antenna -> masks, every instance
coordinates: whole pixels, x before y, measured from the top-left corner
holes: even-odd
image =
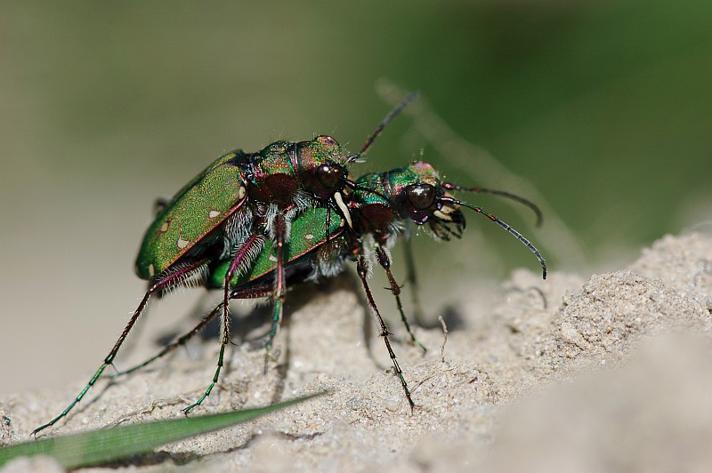
[[[416,99],[419,95],[418,90],[410,93],[397,105],[388,113],[367,139],[358,154],[349,158],[350,161],[355,161],[366,154],[376,139],[382,132],[387,125],[402,112],[403,109]]]

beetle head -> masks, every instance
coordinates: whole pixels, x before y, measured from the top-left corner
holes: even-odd
[[[406,168],[389,173],[390,197],[398,213],[402,218],[407,219],[418,225],[428,225],[433,234],[437,237],[448,241],[451,236],[460,237],[465,227],[465,219],[458,205],[444,187],[437,171],[428,162],[418,161],[413,163]]]
[[[348,175],[346,154],[336,140],[330,136],[320,135],[312,140],[299,143],[297,149],[297,156],[300,176],[304,189],[317,199],[326,200],[332,197],[336,192],[340,192],[343,188]]]
[[[476,187],[470,188],[447,182],[443,182],[435,169],[428,162],[416,161],[407,167],[393,170],[384,173],[363,175],[354,185],[356,195],[352,205],[359,210],[357,214],[358,227],[367,232],[379,233],[385,241],[393,236],[393,223],[398,220],[409,220],[418,225],[427,225],[434,237],[447,240],[452,236],[460,238],[465,227],[465,219],[461,209],[466,208],[488,219],[513,236],[533,253],[541,265],[543,278],[546,279],[547,270],[544,258],[535,246],[513,227],[480,207],[469,204],[454,197],[448,191],[487,193],[509,198],[530,207],[537,215],[537,221],[541,220],[541,212],[535,204],[517,195],[504,191]],[[360,220],[365,217],[367,221],[365,225]]]

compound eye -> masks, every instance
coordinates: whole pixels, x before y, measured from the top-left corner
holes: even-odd
[[[341,166],[329,163],[320,165],[317,169],[317,175],[320,182],[323,186],[330,190],[335,190],[339,188],[342,180],[343,173],[343,169]]]
[[[408,186],[406,191],[408,199],[411,204],[415,209],[422,210],[426,209],[432,206],[435,200],[436,193],[434,186],[427,184],[417,184],[415,185]]]

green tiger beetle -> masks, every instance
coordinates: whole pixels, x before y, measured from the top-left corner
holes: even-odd
[[[311,141],[298,143],[276,142],[258,153],[248,154],[238,151],[223,156],[181,190],[158,214],[147,232],[136,263],[138,276],[151,281],[150,287],[109,354],[87,384],[61,414],[36,429],[33,435],[54,424],[70,412],[113,362],[118,350],[153,294],[163,292],[180,285],[200,285],[224,290],[223,301],[194,328],[148,360],[119,374],[130,373],[163,356],[197,333],[222,310],[223,329],[217,367],[211,383],[199,399],[184,409],[186,413],[202,403],[218,381],[223,362],[225,346],[230,342],[228,304],[231,299],[270,297],[274,306],[268,348],[281,320],[288,270],[291,276],[290,282],[332,276],[339,272],[347,259],[354,260],[371,309],[377,317],[386,346],[410,406],[414,407],[409,390],[388,338],[389,333],[366,280],[374,248],[376,259],[386,272],[401,315],[412,340],[416,341],[404,314],[399,295],[401,290],[391,272],[388,249],[400,235],[405,221],[428,226],[435,237],[442,239],[461,235],[465,222],[459,207],[463,206],[486,216],[519,239],[538,257],[546,276],[544,260],[534,246],[514,229],[491,214],[453,198],[447,191],[470,191],[497,194],[517,200],[531,207],[541,216],[534,204],[507,192],[476,188],[468,188],[441,182],[431,165],[420,162],[399,170],[367,175],[355,181],[349,179],[346,167],[364,154],[389,121],[413,99],[412,95],[390,113],[369,137],[358,155],[347,155],[331,137],[320,136]]]
[[[515,229],[494,215],[453,197],[450,192],[464,191],[499,195],[519,202],[531,208],[537,216],[537,224],[541,223],[542,216],[538,207],[529,201],[509,192],[476,187],[468,188],[441,180],[438,173],[429,163],[418,161],[406,167],[382,173],[367,174],[356,180],[353,191],[347,194],[347,210],[353,226],[345,225],[341,216],[336,216],[330,227],[322,226],[328,210],[321,208],[307,209],[292,221],[292,238],[287,248],[286,265],[290,272],[290,285],[334,276],[344,269],[346,261],[355,261],[357,272],[371,310],[377,318],[386,347],[411,409],[415,406],[409,389],[389,339],[390,332],[378,308],[368,283],[368,276],[374,259],[384,270],[402,320],[412,342],[422,347],[414,336],[406,317],[400,297],[401,289],[391,270],[390,249],[401,236],[409,237],[403,233],[408,224],[424,227],[435,239],[448,241],[451,237],[461,238],[465,226],[465,218],[460,208],[464,207],[488,218],[519,240],[535,255],[541,266],[544,280],[547,273],[545,260],[533,244]],[[230,280],[231,298],[269,297],[276,267],[269,241],[247,271]],[[146,366],[180,346],[204,328],[217,315],[224,302],[200,321],[198,325],[146,361],[119,373],[128,374]],[[221,289],[230,260],[222,260],[215,265],[206,283],[208,288]]]
[[[229,342],[229,317],[230,281],[237,275],[246,272],[255,258],[263,253],[268,241],[276,264],[273,289],[259,293],[273,299],[272,327],[267,345],[268,351],[281,323],[285,293],[285,246],[289,242],[291,225],[294,218],[305,210],[319,208],[327,209],[321,224],[327,229],[332,227],[332,221],[351,223],[344,199],[344,188],[356,186],[348,177],[348,165],[360,161],[386,126],[416,97],[418,93],[411,93],[389,113],[367,138],[358,154],[349,154],[332,136],[320,135],[311,140],[298,142],[277,141],[254,153],[237,150],[220,157],[186,185],[169,202],[157,204],[158,212],[145,234],[135,264],[136,274],[149,282],[149,287],[113,347],[89,381],[70,404],[58,415],[33,431],[33,435],[54,424],[73,409],[113,362],[121,346],[153,295],[165,293],[178,286],[203,286],[216,261],[230,260],[221,285],[223,289],[223,333],[218,363],[213,380],[199,400],[185,409],[186,413],[201,403],[209,394],[217,380],[222,367],[225,347]],[[258,297],[256,292],[251,291],[244,297]]]

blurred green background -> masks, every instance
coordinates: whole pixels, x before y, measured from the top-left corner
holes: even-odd
[[[22,364],[2,361],[3,391],[59,383],[94,366],[112,341],[144,286],[132,274],[133,258],[156,196],[168,196],[223,151],[239,147],[252,151],[278,138],[306,139],[327,132],[355,150],[389,108],[373,89],[377,79],[386,77],[405,89],[419,89],[435,112],[465,140],[491,152],[504,166],[536,187],[571,230],[587,255],[584,271],[633,258],[638,248],[669,232],[676,232],[707,218],[712,200],[712,3],[698,1],[436,1],[412,0],[341,2],[250,2],[128,1],[0,2],[0,244],[3,328],[0,332],[0,357],[26,361]],[[357,173],[401,165],[422,154],[450,176],[463,176],[462,162],[454,163],[411,129],[412,117],[405,117],[388,129]],[[492,253],[504,255],[506,264],[483,264],[500,278],[514,265],[536,266],[530,256],[492,225],[468,242],[448,244],[417,243],[426,264],[445,270],[444,259],[466,253],[468,262],[492,257],[477,249],[485,241],[497,241]],[[541,241],[529,222],[515,215],[510,219],[532,237],[557,267],[571,267],[557,252],[557,241]],[[506,216],[510,207],[473,198]],[[470,228],[488,227],[471,217]],[[497,182],[469,182],[462,182],[496,187]]]

